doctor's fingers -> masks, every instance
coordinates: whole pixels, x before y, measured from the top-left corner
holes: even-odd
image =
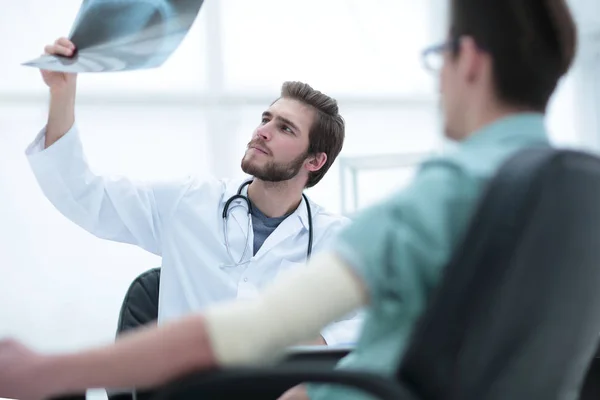
[[[45,46],[44,50],[46,54],[69,56],[73,55],[75,48],[74,44],[65,38],[61,38],[56,40],[54,44]]]
[[[44,47],[45,54],[54,55],[59,55],[69,57],[73,55],[73,50],[64,46],[58,45],[48,45]]]
[[[75,49],[75,47],[74,43],[69,40],[69,39],[65,37],[58,38],[55,42],[56,45],[60,45],[68,48]]]

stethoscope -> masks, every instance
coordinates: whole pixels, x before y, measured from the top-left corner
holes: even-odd
[[[238,265],[242,264],[248,248],[249,248],[249,243],[252,214],[252,207],[248,197],[241,194],[244,187],[250,184],[252,179],[241,184],[236,194],[228,199],[225,204],[222,215],[223,221],[223,228],[226,250],[234,265]],[[248,223],[245,247],[239,262],[236,263],[229,246],[227,227],[227,221],[230,208],[232,202],[239,199],[244,201],[247,205]],[[309,233],[307,251],[307,260],[310,259],[312,251],[313,231],[312,214],[309,202],[305,194],[303,192],[302,196],[306,205],[308,217],[308,225]]]

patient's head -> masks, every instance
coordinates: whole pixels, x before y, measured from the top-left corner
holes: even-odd
[[[345,133],[345,123],[339,112],[336,100],[314,89],[307,84],[299,82],[285,82],[282,87],[280,97],[263,113],[242,160],[243,171],[261,180],[272,182],[280,182],[294,179],[301,180],[306,187],[312,187],[321,180],[342,149]]]
[[[560,78],[570,69],[576,50],[576,28],[568,7],[563,0],[450,0],[449,30],[447,41],[436,50],[443,58],[440,74],[440,88],[444,110],[447,136],[453,139],[460,140],[485,124],[505,114],[519,111],[544,112]]]

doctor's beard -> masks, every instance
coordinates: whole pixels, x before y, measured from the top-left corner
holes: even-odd
[[[251,158],[249,159],[246,155],[242,158],[241,165],[243,172],[256,178],[266,182],[280,182],[289,180],[293,178],[298,174],[302,167],[304,162],[309,155],[305,153],[290,162],[286,163],[276,163],[271,161],[262,166],[256,165]]]

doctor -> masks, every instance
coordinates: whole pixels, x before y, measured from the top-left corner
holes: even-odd
[[[58,72],[42,71],[43,80],[50,88],[50,105],[47,125],[27,149],[26,153],[34,174],[44,194],[61,213],[79,226],[100,238],[136,245],[162,257],[159,305],[159,324],[179,318],[225,300],[255,298],[260,290],[283,275],[303,266],[310,255],[319,252],[348,221],[344,218],[327,212],[303,195],[303,189],[318,184],[343,148],[345,125],[335,100],[301,82],[287,82],[283,84],[280,97],[257,118],[257,125],[241,162],[242,171],[254,177],[247,180],[193,179],[162,183],[136,183],[124,177],[96,176],[87,164],[75,120],[76,76]],[[326,327],[312,344],[336,344],[354,341],[358,336],[359,318],[353,314]],[[46,47],[46,53],[71,56],[75,48],[69,40],[63,38]]]

